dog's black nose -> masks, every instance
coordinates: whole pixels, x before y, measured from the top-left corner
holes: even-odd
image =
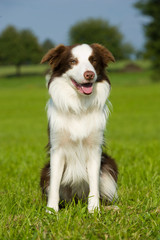
[[[93,80],[94,76],[95,78],[95,73],[91,71],[86,71],[84,74],[84,78],[87,80]]]

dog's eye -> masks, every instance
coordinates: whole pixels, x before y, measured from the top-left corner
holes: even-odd
[[[96,57],[95,59],[94,57],[92,61],[94,62],[92,63],[94,63],[98,62],[97,61]]]
[[[70,59],[70,63],[73,65],[77,64],[77,59]]]

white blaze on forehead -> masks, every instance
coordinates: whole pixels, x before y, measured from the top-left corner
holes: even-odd
[[[85,44],[81,44],[83,45],[79,45],[73,48],[71,52],[73,56],[79,60],[80,61],[85,61],[89,59],[89,58],[92,54],[92,49],[89,45]]]
[[[85,79],[84,74],[86,71],[90,71],[94,72],[94,79],[91,81],[95,82],[97,78],[96,70],[95,69],[89,60],[89,58],[92,54],[93,50],[92,49],[89,45],[85,44],[83,44],[72,48],[71,52],[72,56],[78,60],[78,63],[72,66],[66,73],[69,77],[70,79],[74,79],[77,83],[81,84],[86,83],[87,80]]]

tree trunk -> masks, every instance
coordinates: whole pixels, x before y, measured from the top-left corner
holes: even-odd
[[[20,76],[21,74],[21,65],[16,65],[16,76]]]

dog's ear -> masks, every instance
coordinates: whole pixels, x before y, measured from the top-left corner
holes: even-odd
[[[91,46],[96,53],[100,56],[101,56],[104,66],[107,66],[108,62],[115,62],[115,59],[111,52],[106,48],[103,46],[97,43],[93,43],[95,44],[91,44]]]
[[[65,51],[66,47],[63,45],[61,44],[56,47],[49,50],[43,57],[40,63],[43,64],[41,63],[49,62],[50,65],[53,65],[64,51]]]

